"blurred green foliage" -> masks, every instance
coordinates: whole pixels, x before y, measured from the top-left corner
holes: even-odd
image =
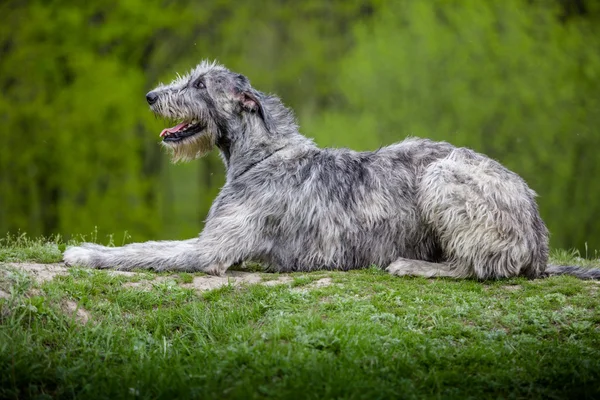
[[[98,225],[100,241],[105,234],[128,231],[134,241],[196,236],[212,201],[223,182],[223,168],[216,154],[187,165],[172,166],[156,142],[164,123],[155,119],[146,107],[144,94],[160,81],[168,81],[204,58],[215,59],[248,76],[256,88],[279,94],[297,113],[302,131],[323,146],[342,146],[365,150],[396,142],[407,136],[421,136],[467,146],[490,155],[524,177],[539,194],[539,207],[552,233],[553,246],[600,249],[600,161],[600,7],[594,1],[463,0],[415,1],[306,1],[198,2],[189,0],[155,1],[28,1],[10,0],[0,3],[0,232],[28,231],[31,235],[60,233],[67,236],[93,231]]]

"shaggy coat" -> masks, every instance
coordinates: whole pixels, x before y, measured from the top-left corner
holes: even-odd
[[[257,261],[273,271],[347,270],[377,265],[396,275],[438,276],[485,279],[517,276],[542,277],[552,273],[569,273],[584,278],[599,278],[600,271],[566,267],[548,267],[548,232],[539,214],[534,193],[520,177],[490,158],[465,148],[457,148],[447,143],[414,138],[371,152],[357,152],[347,149],[322,149],[300,134],[292,113],[277,97],[264,94],[252,88],[247,78],[214,63],[203,62],[188,74],[147,94],[147,100],[156,115],[181,123],[162,132],[163,144],[171,151],[175,161],[197,158],[218,147],[227,171],[226,182],[210,209],[203,232],[192,240],[136,243],[121,247],[110,247],[88,244],[67,249],[63,257],[67,264],[99,268],[201,271],[212,274],[223,274],[231,265],[248,260]]]

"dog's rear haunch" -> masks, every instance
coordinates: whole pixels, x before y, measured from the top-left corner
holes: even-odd
[[[495,161],[468,149],[454,147],[447,143],[414,138],[371,152],[357,152],[346,149],[322,149],[300,134],[293,114],[277,97],[265,94],[253,88],[247,78],[215,63],[202,62],[186,76],[180,77],[168,85],[162,85],[145,95],[152,111],[162,118],[178,121],[177,125],[161,131],[162,142],[172,153],[174,160],[192,160],[218,147],[227,171],[225,184],[212,205],[203,232],[192,240],[137,243],[113,248],[90,244],[67,248],[63,258],[67,264],[99,268],[198,271],[222,275],[231,265],[247,260],[257,261],[273,271],[347,270],[377,265],[396,275],[487,279],[520,276],[534,278],[566,273],[583,278],[600,278],[600,270],[548,266],[548,232],[539,215],[534,193],[521,178]]]

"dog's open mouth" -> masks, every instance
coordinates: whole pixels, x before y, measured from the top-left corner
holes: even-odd
[[[159,136],[166,142],[175,142],[194,135],[200,132],[205,129],[204,123],[193,120],[192,121],[179,123],[174,127],[163,129]]]

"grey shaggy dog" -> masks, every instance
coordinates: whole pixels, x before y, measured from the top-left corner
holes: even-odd
[[[146,96],[153,112],[166,119],[181,121],[178,125],[161,132],[162,144],[171,151],[175,162],[195,159],[218,147],[227,171],[225,184],[212,205],[203,232],[192,240],[136,243],[120,247],[107,247],[91,244],[68,248],[64,254],[66,264],[100,268],[198,271],[221,275],[233,264],[249,260],[260,262],[272,271],[348,270],[377,265],[396,275],[488,279],[522,276],[533,278],[566,273],[585,279],[600,278],[600,271],[573,267],[548,267],[548,232],[539,215],[534,193],[521,178],[495,161],[468,149],[455,147],[447,143],[414,138],[371,152],[357,152],[346,149],[322,149],[300,134],[293,114],[278,98],[255,90],[246,77],[215,63],[202,62],[186,76],[178,78],[168,85],[160,85]]]

